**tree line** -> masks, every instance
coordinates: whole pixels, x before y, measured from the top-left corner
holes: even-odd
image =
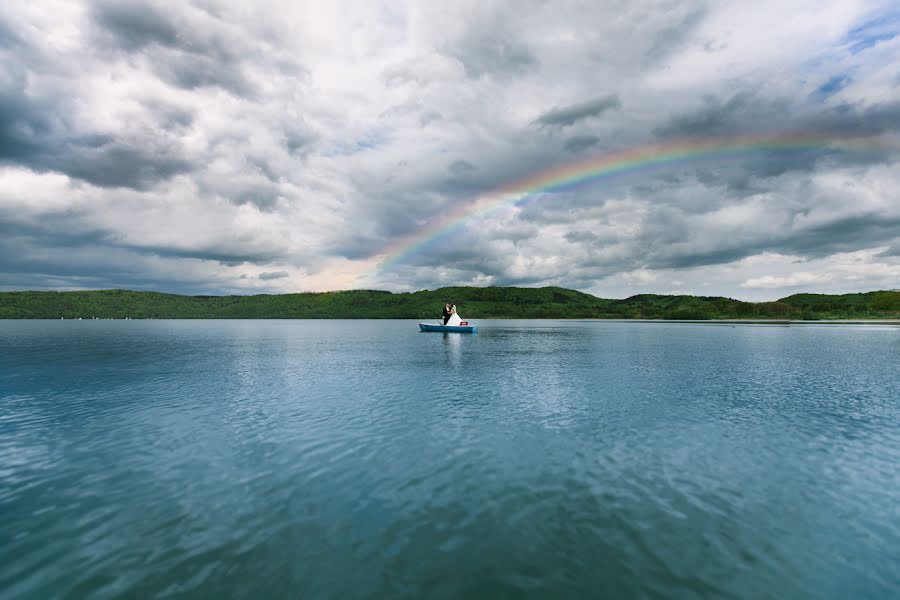
[[[192,296],[128,290],[109,290],[58,292],[29,291],[0,292],[0,318],[10,319],[109,318],[117,319],[178,318],[202,319],[241,318],[359,318],[437,319],[444,302],[455,302],[464,318],[581,318],[698,320],[723,319],[900,319],[900,291],[879,291],[839,295],[817,294],[796,294],[771,302],[746,302],[724,297],[642,294],[623,299],[606,299],[559,287],[529,288],[505,287],[449,287],[405,293],[365,290],[270,295]]]

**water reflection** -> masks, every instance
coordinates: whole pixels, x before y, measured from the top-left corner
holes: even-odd
[[[443,332],[442,346],[444,350],[444,366],[456,369],[460,367],[462,363],[462,340],[463,334],[455,333]]]

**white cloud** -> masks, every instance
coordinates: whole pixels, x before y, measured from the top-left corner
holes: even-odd
[[[788,276],[773,276],[769,275],[748,279],[740,287],[771,289],[790,288],[813,284],[826,284],[831,282],[832,278],[829,274],[819,274],[807,272],[798,272]]]

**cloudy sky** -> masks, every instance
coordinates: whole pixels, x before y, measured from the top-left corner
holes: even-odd
[[[612,298],[654,291],[770,300],[800,291],[841,292],[900,288],[900,10],[896,1],[829,0],[532,2],[289,2],[34,0],[0,5],[0,289],[150,289],[182,293],[262,293],[363,288],[403,291],[452,285],[560,285]],[[623,150],[752,134],[774,136],[810,132],[827,141],[799,151],[766,149],[700,157],[504,201],[491,211],[474,213],[447,234],[429,239],[452,215],[514,182],[578,161],[598,159]],[[831,138],[875,140],[865,152],[827,143]]]

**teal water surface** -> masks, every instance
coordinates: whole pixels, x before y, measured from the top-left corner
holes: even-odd
[[[419,333],[415,321],[0,321],[0,599],[97,598],[900,598],[900,328],[887,326],[778,326],[546,321],[480,321],[477,335]]]

